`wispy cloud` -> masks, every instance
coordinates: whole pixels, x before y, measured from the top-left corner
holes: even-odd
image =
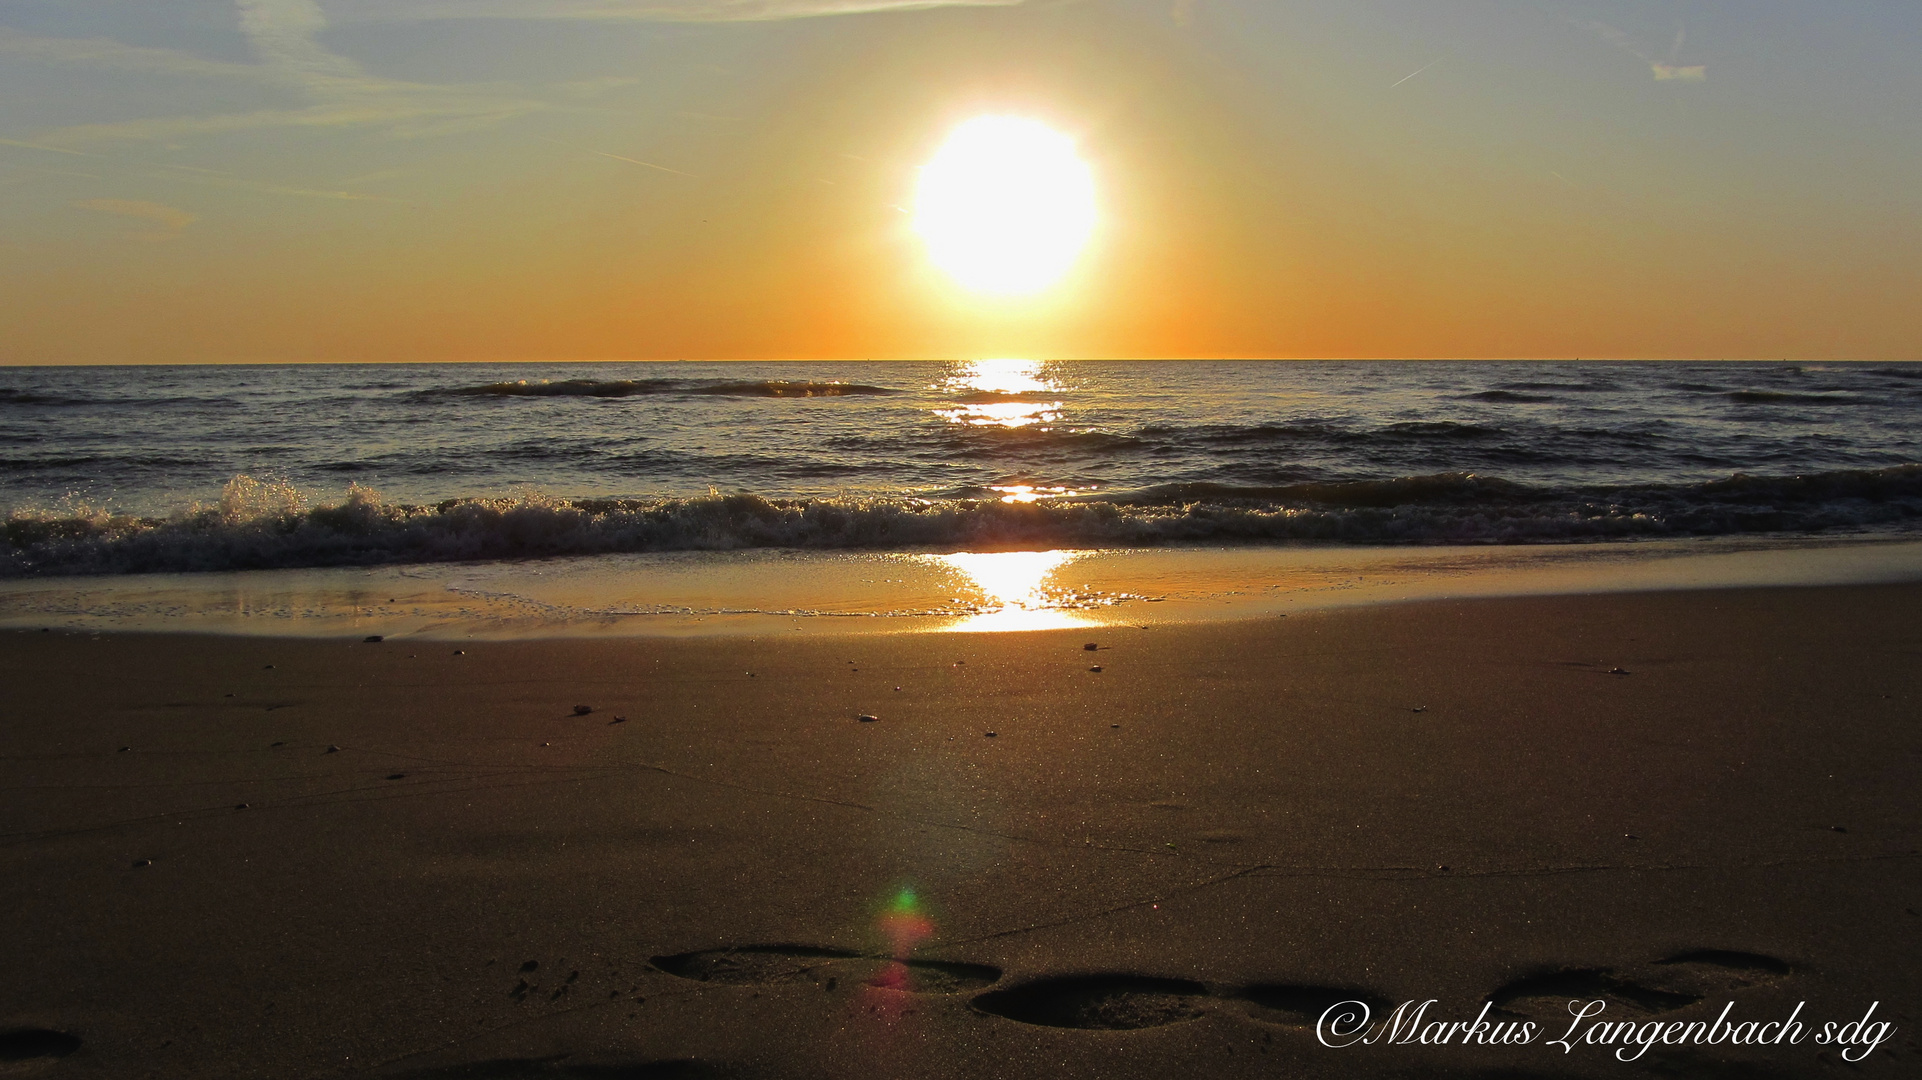
[[[54,63],[209,78],[240,79],[250,81],[273,81],[276,77],[271,70],[259,65],[206,60],[176,50],[132,46],[108,39],[46,37],[0,28],[0,56]]]
[[[1647,63],[1656,81],[1674,81],[1697,82],[1706,81],[1706,64],[1681,65],[1676,63],[1686,41],[1686,26],[1679,27],[1665,58],[1657,58],[1634,37],[1617,28],[1595,20],[1577,20],[1575,25],[1601,38],[1617,48]]]
[[[97,198],[72,202],[73,207],[152,223],[159,227],[128,234],[129,238],[150,241],[163,241],[177,237],[197,216],[181,209],[150,201]]]
[[[29,141],[0,138],[0,145],[10,146],[66,155],[79,156],[92,156],[70,148],[46,145]]]
[[[342,190],[329,190],[277,184],[249,179],[213,170],[189,166],[165,164],[153,175],[167,179],[210,186],[284,196],[331,200],[393,202],[400,201],[381,196]]]
[[[193,77],[237,79],[281,85],[308,103],[239,112],[166,116],[68,126],[41,133],[37,143],[52,148],[123,139],[173,140],[196,135],[278,128],[363,126],[381,128],[402,136],[483,126],[548,108],[548,104],[506,87],[482,84],[433,85],[388,79],[369,74],[350,59],[328,51],[315,37],[329,22],[316,0],[235,0],[239,24],[259,62],[254,64],[209,61],[171,50],[135,47],[96,39],[61,39],[9,33],[0,36],[0,53],[51,62],[144,71]]]
[[[1665,63],[1651,61],[1651,67],[1656,81],[1689,81],[1698,82],[1706,80],[1705,65],[1678,66]]]
[[[421,21],[457,18],[567,19],[613,19],[685,22],[732,22],[765,21],[955,6],[1014,6],[1024,0],[325,0],[325,10],[340,20],[371,21]]]
[[[52,38],[0,30],[0,55],[44,62],[276,85],[295,95],[292,102],[236,112],[166,116],[73,125],[38,133],[34,148],[60,150],[113,140],[179,140],[194,136],[280,128],[368,127],[404,137],[467,130],[558,107],[565,99],[591,96],[631,81],[622,79],[563,84],[543,99],[521,88],[496,84],[423,84],[379,77],[325,47],[318,36],[334,21],[416,21],[452,18],[592,19],[723,22],[755,21],[953,6],[1009,6],[1023,0],[234,0],[237,21],[258,61],[254,64],[209,60],[174,50],[134,46],[103,39]]]

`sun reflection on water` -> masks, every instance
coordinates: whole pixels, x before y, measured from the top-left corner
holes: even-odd
[[[1043,364],[1039,361],[1011,358],[973,360],[947,376],[941,387],[958,395],[956,406],[934,410],[948,421],[971,426],[1017,428],[1059,420],[1063,401],[1056,398],[1062,389],[1046,377]]]
[[[970,616],[943,629],[972,632],[996,632],[1064,628],[1088,625],[1091,621],[1074,611],[1063,609],[1047,587],[1049,578],[1062,567],[1080,557],[1081,551],[1047,551],[1041,552],[958,553],[928,557],[960,573],[997,608]]]

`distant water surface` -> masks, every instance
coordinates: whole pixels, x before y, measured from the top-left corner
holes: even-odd
[[[882,549],[1244,542],[1506,542],[1759,533],[1912,532],[1922,524],[1922,365],[1650,362],[998,362],[724,363],[48,368],[0,368],[0,575],[370,564],[569,554],[767,547]]]

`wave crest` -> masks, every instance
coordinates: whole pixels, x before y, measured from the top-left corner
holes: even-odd
[[[1922,464],[1785,477],[1738,475],[1703,484],[1554,490],[1468,473],[1270,487],[1189,484],[1022,503],[977,498],[935,499],[856,497],[782,499],[743,494],[683,498],[568,500],[543,495],[449,500],[429,507],[390,503],[374,490],[354,486],[340,504],[316,507],[289,485],[236,476],[215,505],[198,505],[164,520],[81,510],[59,514],[15,512],[0,527],[0,577],[372,565],[655,551],[766,548],[860,549],[1133,546],[1207,542],[1333,541],[1350,543],[1525,542],[1868,528],[1912,528],[1922,525]]]

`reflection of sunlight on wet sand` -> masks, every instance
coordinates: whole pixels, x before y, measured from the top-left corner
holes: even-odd
[[[1021,395],[1058,393],[1060,389],[1043,376],[1041,362],[1021,359],[984,359],[970,362],[947,378],[945,389],[980,395]],[[945,419],[966,425],[1016,428],[1058,419],[1062,401],[1014,400],[967,401],[956,407],[936,410]]]
[[[958,553],[931,557],[935,562],[953,568],[968,578],[999,609],[970,616],[942,629],[973,632],[996,632],[1063,628],[1088,625],[1090,621],[1077,613],[1053,607],[1043,587],[1048,578],[1062,566],[1079,557],[1081,553],[1070,551],[1040,552]]]

